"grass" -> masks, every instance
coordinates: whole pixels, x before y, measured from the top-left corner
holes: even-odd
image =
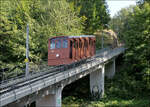
[[[104,98],[98,101],[92,101],[88,100],[90,101],[86,100],[86,101],[82,99],[78,99],[74,97],[69,97],[69,99],[67,98],[63,100],[63,106],[61,107],[150,107],[150,99],[148,98],[134,99],[130,99],[126,100],[118,98]]]

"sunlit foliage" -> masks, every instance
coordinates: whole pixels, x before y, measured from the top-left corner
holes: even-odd
[[[26,27],[28,23],[29,25],[29,37],[30,45],[29,43],[30,51],[30,57],[31,61],[37,61],[41,59],[47,59],[47,48],[48,38],[53,37],[51,36],[73,35],[77,35],[81,34],[82,28],[83,28],[81,24],[81,19],[77,17],[77,15],[71,9],[69,3],[64,0],[59,1],[47,0],[9,0],[3,1],[4,0],[0,1],[0,21],[0,62],[1,64],[8,63],[24,63],[25,55],[25,51],[26,31]]]
[[[141,84],[139,85],[146,87],[145,89],[150,89],[150,3],[146,2],[144,2],[144,3],[137,6],[131,7],[121,10],[118,14],[118,15],[113,18],[111,23],[115,31],[117,31],[118,30],[120,38],[121,39],[125,42],[127,49],[125,56],[126,65],[129,67],[127,68],[130,73],[135,76],[137,80],[141,80]]]
[[[78,16],[82,18],[84,29],[84,31],[83,32],[87,34],[92,34],[96,31],[100,29],[106,28],[109,20],[110,20],[109,13],[109,11],[107,9],[107,5],[105,1],[103,0],[67,0],[70,4],[73,10],[75,10]]]

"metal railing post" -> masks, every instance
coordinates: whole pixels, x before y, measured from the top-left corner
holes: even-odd
[[[25,74],[26,78],[28,77],[29,73],[29,57],[28,59],[29,55],[29,25],[27,23],[27,31],[26,44],[26,61],[25,59],[26,65],[26,70]]]
[[[102,30],[102,36],[101,40],[102,44],[101,42],[101,47],[103,50],[104,44],[104,42],[103,35],[104,37],[103,32]]]

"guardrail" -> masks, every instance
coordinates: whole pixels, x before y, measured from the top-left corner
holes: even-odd
[[[18,83],[32,79],[37,77],[40,76],[44,75],[50,72],[61,71],[63,71],[69,69],[71,67],[75,67],[79,64],[75,63],[74,63],[72,64],[71,64],[67,66],[54,67],[44,66],[40,67],[44,69],[42,69],[31,73],[30,74],[27,79],[25,76],[25,74],[21,75],[18,76],[10,79],[5,80],[0,82],[0,90],[8,86],[10,86],[14,87],[12,86]],[[96,55],[90,59],[98,57],[100,57],[100,54],[102,58],[102,54],[100,53],[105,53],[110,51],[111,52],[113,51],[111,50],[115,50],[108,47],[97,51],[96,50]],[[36,70],[38,69],[33,69]],[[85,61],[84,63],[86,63]]]
[[[1,79],[0,84],[0,90],[5,87],[10,85],[14,85],[19,82],[22,82],[27,80],[32,79],[41,75],[43,75],[47,73],[48,72],[61,71],[65,71],[63,70],[70,67],[66,66],[56,67],[51,67],[47,65],[47,62],[43,61],[44,64],[38,64],[30,63],[29,66],[29,75],[26,79],[25,74],[25,68],[24,68],[20,66],[16,66],[12,68],[2,69],[2,72],[0,72]],[[110,49],[111,48],[107,47],[96,51],[96,55],[95,56],[102,52],[106,51]],[[74,63],[72,64],[68,65],[74,67],[76,66],[76,63]]]
[[[90,60],[85,64],[83,64],[79,66],[72,69],[67,70],[63,72],[60,72],[54,75],[50,75],[49,73],[36,78],[31,79],[24,81],[27,83],[23,85],[19,85],[19,87],[17,88],[12,88],[11,90],[4,92],[6,93],[1,94],[0,99],[0,106],[3,106],[8,104],[21,98],[31,94],[47,87],[54,84],[66,79],[83,72],[93,68],[94,67],[96,67],[101,64],[118,55],[123,52],[124,52],[125,48],[122,47],[118,48],[106,50],[98,54],[96,54],[95,58],[94,58]],[[14,87],[17,87],[17,84],[15,84]]]

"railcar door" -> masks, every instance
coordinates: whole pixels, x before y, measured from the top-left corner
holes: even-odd
[[[61,58],[62,56],[61,43],[61,39],[60,38],[56,38],[55,42],[56,46],[55,51],[55,57],[57,58]]]
[[[73,59],[73,42],[74,41],[70,40],[70,47],[69,58],[72,59]]]
[[[61,50],[60,52],[61,44],[61,40],[58,38],[54,38],[50,40],[49,52],[48,50],[49,54],[48,52],[48,59],[55,59],[60,58],[60,56]]]
[[[84,55],[86,58],[86,39],[84,39]]]
[[[90,37],[89,44],[90,50],[89,48],[90,52],[90,56],[94,55],[92,54],[93,52],[93,48],[92,43],[93,41]]]
[[[87,55],[89,58],[90,54],[90,38],[88,38],[87,41]]]
[[[80,41],[81,40],[77,39],[77,58],[79,61],[80,57]]]
[[[69,48],[68,43],[68,39],[66,38],[62,38],[61,41],[62,41],[61,50],[61,55],[62,53],[61,58],[65,59],[63,58],[68,58],[69,56],[69,50],[68,46]]]
[[[77,61],[79,54],[78,44],[78,40],[76,40],[75,45],[75,49],[76,53],[75,51],[76,55],[75,57]]]
[[[76,57],[76,40],[74,40],[73,43],[73,58],[75,61]]]
[[[94,46],[93,39],[91,39],[91,54],[93,57],[94,53]]]
[[[81,39],[81,58],[85,57],[84,56],[84,41],[85,40]]]
[[[81,57],[82,46],[82,43],[80,39],[79,41],[79,57],[81,60],[82,55]]]
[[[88,57],[88,42],[85,38],[85,43],[84,47],[85,57]]]

